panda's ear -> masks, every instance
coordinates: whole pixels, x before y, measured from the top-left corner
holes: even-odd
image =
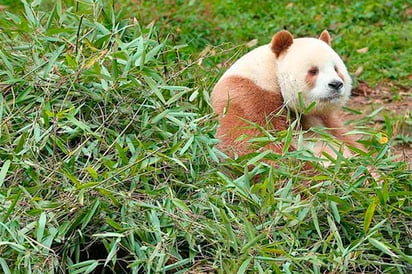
[[[278,57],[293,44],[293,37],[291,33],[285,30],[283,30],[278,32],[273,36],[271,43],[271,48],[274,53],[275,53],[276,57]]]
[[[331,45],[331,38],[328,31],[326,30],[324,30],[320,35],[319,39],[323,41],[329,45]]]

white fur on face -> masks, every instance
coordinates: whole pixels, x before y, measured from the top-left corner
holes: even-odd
[[[297,38],[292,44],[285,54],[280,56],[277,63],[279,85],[284,99],[288,106],[298,111],[302,111],[299,101],[299,95],[300,91],[304,100],[305,107],[313,102],[317,102],[313,111],[319,110],[330,107],[343,105],[350,96],[351,88],[351,79],[343,62],[334,50],[324,42],[318,39],[312,38]],[[342,87],[338,88],[340,82]]]

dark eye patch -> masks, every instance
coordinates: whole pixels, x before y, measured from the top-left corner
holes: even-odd
[[[309,69],[308,72],[309,75],[316,76],[319,72],[319,68],[317,67],[313,67]]]

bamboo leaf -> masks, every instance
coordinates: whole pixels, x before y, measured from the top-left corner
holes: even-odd
[[[18,252],[23,252],[27,249],[25,247],[19,244],[13,243],[14,242],[4,241],[0,241],[0,247],[3,246],[8,246],[13,249],[17,251]]]
[[[74,264],[69,267],[70,271],[70,274],[86,274],[90,273],[94,271],[98,265],[98,261],[96,260],[88,260],[75,264]]]
[[[313,207],[310,208],[313,222],[316,230],[320,239],[322,239],[322,235],[319,224],[317,213],[315,208]]]
[[[11,272],[9,266],[8,266],[6,261],[5,259],[0,257],[0,265],[4,274],[11,274]]]
[[[237,272],[237,274],[241,274],[246,273],[247,270],[250,263],[252,259],[252,257],[247,257],[243,262],[239,268]]]
[[[267,235],[266,233],[262,233],[252,239],[247,243],[243,246],[240,252],[243,253],[247,252],[248,250],[258,242],[265,238]]]
[[[47,219],[46,214],[45,212],[42,212],[37,223],[36,238],[38,242],[42,242],[42,241],[44,234],[46,223]]]
[[[115,261],[115,256],[117,252],[118,248],[118,245],[121,239],[122,238],[117,238],[113,244],[112,242],[112,245],[105,261],[104,266],[106,266],[110,261],[114,259]]]
[[[372,218],[373,219],[376,207],[376,203],[377,203],[376,199],[372,199],[371,202],[368,207],[365,213],[364,220],[364,232],[367,233],[372,222]]]
[[[220,215],[222,219],[224,225],[226,229],[226,236],[229,237],[225,240],[227,240],[229,245],[232,246],[236,251],[238,248],[238,246],[234,231],[226,214],[223,209],[220,209]]]
[[[1,188],[4,182],[7,175],[7,173],[11,164],[11,161],[10,160],[6,160],[3,164],[3,165],[0,171],[0,188]]]
[[[392,257],[398,258],[398,256],[391,251],[390,248],[380,241],[376,240],[377,239],[370,237],[372,238],[368,238],[368,241],[374,246],[386,254]]]
[[[91,209],[87,212],[82,221],[81,229],[83,229],[88,225],[90,221],[96,213],[100,205],[100,201],[99,200],[95,200]]]
[[[54,65],[56,65],[56,61],[57,59],[62,53],[65,48],[65,45],[63,45],[59,47],[49,59],[48,63],[44,70],[43,75],[44,78],[45,76],[45,79],[50,72]]]

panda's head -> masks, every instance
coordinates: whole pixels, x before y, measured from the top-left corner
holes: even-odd
[[[352,81],[342,60],[334,50],[330,46],[331,39],[329,34],[325,29],[318,39],[314,38],[303,38],[293,39],[293,36],[287,31],[281,31],[275,34],[271,43],[271,48],[277,59],[277,71],[278,81],[283,98],[288,107],[301,112],[302,103],[299,99],[299,92],[306,108],[314,101],[316,104],[312,111],[318,111],[322,112],[327,109],[342,105],[346,102],[350,95]]]

